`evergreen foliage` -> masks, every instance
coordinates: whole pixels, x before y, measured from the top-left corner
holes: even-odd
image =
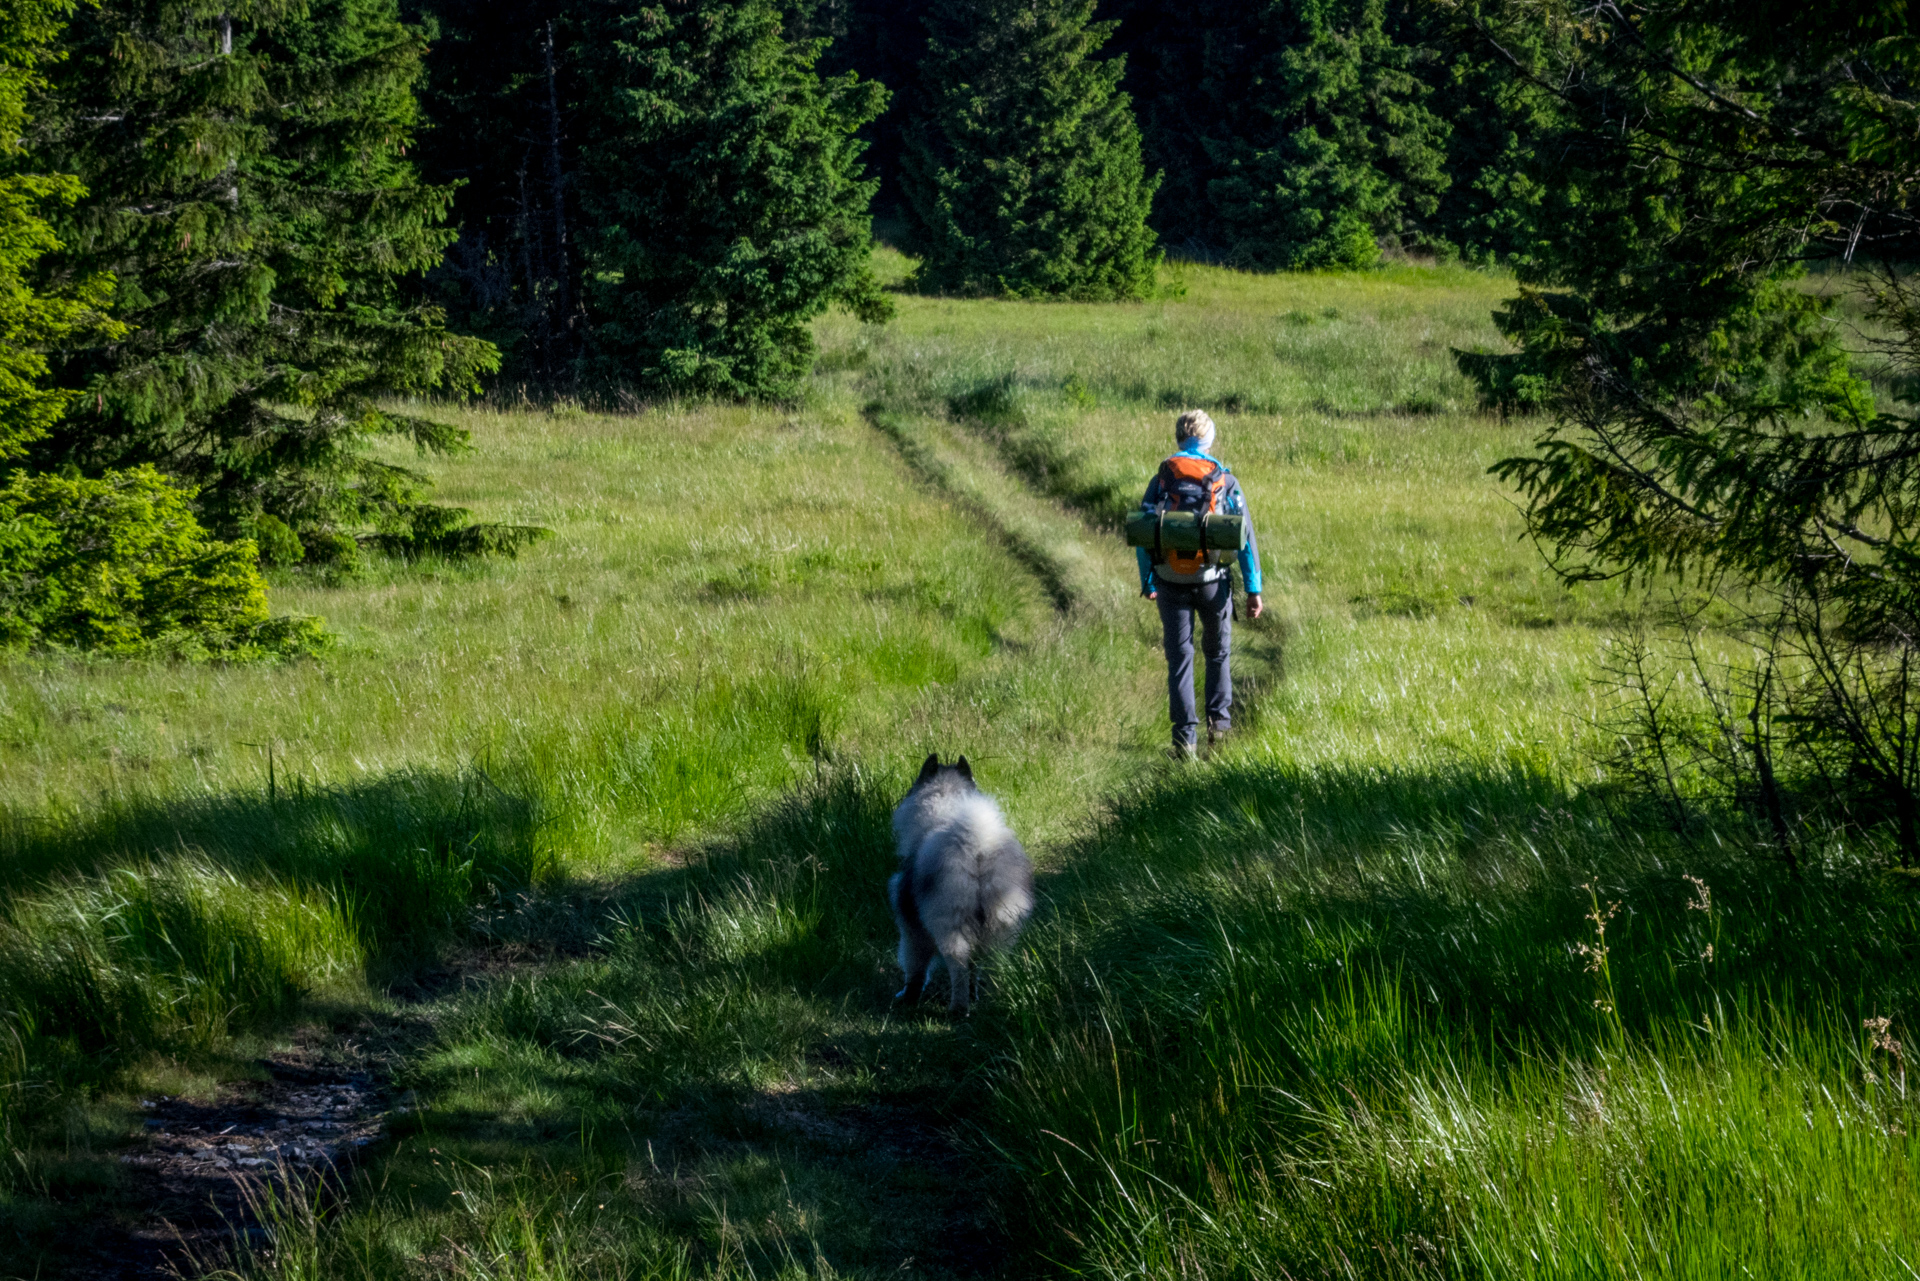
[[[28,276],[40,257],[60,244],[45,215],[49,206],[73,204],[85,190],[71,175],[28,172],[13,166],[0,174],[0,469],[22,457],[31,443],[44,437],[77,392],[44,386],[49,367],[43,351],[48,345],[75,340],[89,330],[110,337],[116,329],[99,314],[111,288],[111,279],[96,274],[68,280],[64,288],[38,289]],[[19,166],[27,127],[29,96],[44,83],[43,69],[72,5],[64,0],[16,0],[0,12],[0,154]]]
[[[874,202],[875,221],[898,246],[918,253],[914,224],[904,183],[907,123],[923,114],[919,69],[927,48],[927,16],[934,0],[787,0],[786,24],[790,38],[827,40],[819,65],[822,74],[832,76],[852,71],[882,84],[889,93],[884,111],[861,129],[860,137],[870,145],[862,157],[878,186]]]
[[[907,190],[920,226],[924,255],[915,283],[934,293],[1133,299],[1152,292],[1160,254],[1147,218],[1159,178],[1146,176],[1130,101],[1119,89],[1124,59],[1093,59],[1115,24],[1093,22],[1094,0],[941,0],[928,19],[932,33],[920,83],[927,114],[910,127],[906,163]]]
[[[1914,252],[1920,151],[1909,123],[1920,111],[1920,59],[1902,18],[1875,10],[1834,14],[1770,0],[1734,10],[1713,0],[1655,0],[1586,17],[1568,4],[1551,12],[1564,41],[1528,47],[1524,35],[1539,28],[1537,5],[1492,5],[1468,15],[1562,123],[1537,148],[1545,185],[1537,250],[1520,274],[1522,292],[1496,318],[1518,352],[1462,354],[1461,364],[1491,404],[1542,409],[1551,416],[1535,455],[1505,460],[1496,470],[1523,490],[1531,523],[1570,578],[1691,570],[1722,589],[1755,638],[1755,667],[1726,675],[1725,702],[1745,724],[1734,737],[1749,799],[1790,854],[1794,774],[1807,801],[1849,823],[1893,822],[1904,858],[1920,857],[1920,425],[1910,376],[1920,365],[1920,299],[1897,272],[1870,288],[1885,400],[1861,377],[1826,297],[1797,283],[1810,257],[1907,259]]]
[[[1559,115],[1556,103],[1533,92],[1508,61],[1480,45],[1443,6],[1413,5],[1392,24],[1396,39],[1419,50],[1413,69],[1431,89],[1425,106],[1448,127],[1443,165],[1445,179],[1432,212],[1421,219],[1412,239],[1446,257],[1457,254],[1471,262],[1521,265],[1539,249],[1540,208],[1547,191],[1534,151],[1539,141],[1553,132]],[[1519,47],[1538,57],[1551,32],[1531,29],[1513,33]]]
[[[160,651],[179,656],[245,659],[315,652],[327,642],[316,618],[270,617],[253,544],[210,540],[192,513],[193,492],[170,481],[149,465],[141,465],[94,479],[17,472],[0,492],[0,647],[47,646],[83,649],[124,656]]]
[[[275,558],[349,562],[363,538],[405,551],[510,548],[539,531],[466,528],[461,514],[425,504],[425,479],[365,452],[372,438],[397,435],[435,452],[464,448],[463,432],[380,404],[383,394],[469,391],[497,359],[488,344],[447,332],[437,311],[406,299],[401,278],[437,263],[452,234],[440,228],[449,192],[421,185],[404,156],[413,131],[422,39],[397,21],[393,0],[328,0],[218,12],[188,0],[112,0],[78,15],[40,111],[34,159],[77,174],[90,192],[60,224],[63,248],[44,261],[51,281],[116,277],[112,311],[125,336],[71,344],[53,363],[57,385],[83,394],[34,456],[42,466],[73,465],[90,475],[149,462],[198,488],[201,515],[225,536],[294,533],[265,540]]]
[[[1387,29],[1385,0],[1282,0],[1265,6],[1258,20],[1260,43],[1273,51],[1252,67],[1233,136],[1205,142],[1221,173],[1207,188],[1229,238],[1229,257],[1252,266],[1295,268],[1368,266],[1378,258],[1380,234],[1404,235],[1435,210],[1444,187],[1447,128],[1426,106],[1428,89],[1413,72],[1414,49],[1395,41]]]
[[[577,193],[583,222],[581,300],[590,325],[589,382],[601,388],[652,393],[770,397],[794,396],[813,358],[809,321],[837,301],[873,323],[892,313],[871,271],[869,205],[875,186],[860,173],[857,129],[881,111],[881,87],[850,74],[823,81],[813,71],[822,42],[794,43],[782,37],[780,8],[769,0],[678,0],[635,7],[607,2],[585,8],[574,43],[583,145]]]
[[[130,654],[161,646],[175,653],[243,658],[312,651],[325,641],[316,619],[270,618],[252,544],[210,542],[191,514],[192,491],[176,486],[149,467],[109,473],[97,480],[32,473],[17,465],[53,428],[78,391],[47,387],[47,346],[120,339],[125,328],[99,314],[111,295],[113,280],[101,272],[71,274],[39,290],[31,277],[41,257],[62,247],[45,215],[49,207],[69,206],[87,193],[75,177],[15,169],[0,177],[0,469],[13,465],[0,490],[0,648],[54,646]],[[41,76],[71,5],[24,0],[0,10],[0,151],[21,167],[29,94],[45,84]]]

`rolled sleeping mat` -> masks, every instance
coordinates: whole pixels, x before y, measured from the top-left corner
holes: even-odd
[[[1146,548],[1150,551],[1240,551],[1245,545],[1245,519],[1241,514],[1168,511],[1164,512],[1143,509],[1128,513],[1125,524],[1126,540],[1129,546]]]

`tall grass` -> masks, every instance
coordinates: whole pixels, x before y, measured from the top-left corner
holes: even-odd
[[[1565,592],[1543,568],[1485,467],[1526,444],[1533,425],[1474,415],[1447,349],[1489,345],[1504,278],[1451,268],[1272,278],[1193,267],[1183,297],[1105,307],[905,298],[891,327],[824,317],[814,388],[797,408],[660,405],[634,415],[469,411],[478,453],[428,464],[451,501],[559,533],[512,564],[379,566],[352,583],[284,575],[282,607],[326,615],[344,642],[324,663],[243,669],[16,659],[0,676],[0,1071],[14,1088],[13,1143],[59,1142],[48,1100],[135,1087],[143,1054],[195,1055],[239,1034],[274,1036],[311,992],[353,992],[390,1039],[394,1145],[346,1186],[265,1206],[275,1248],[235,1266],[286,1277],[820,1275],[1066,1270],[1104,1276],[1909,1275],[1914,1156],[1905,1073],[1917,910],[1912,891],[1842,844],[1813,851],[1797,881],[1726,832],[1642,830],[1591,791],[1592,674],[1605,629],[1642,607],[1618,587]],[[1169,768],[1157,626],[1112,527],[1166,450],[1173,409],[1208,407],[1259,523],[1270,614],[1236,631],[1237,733],[1205,766]],[[1040,863],[1041,913],[968,1023],[894,1012],[887,812],[921,756],[966,752]],[[465,982],[383,1014],[383,984],[489,944],[508,944]],[[25,1221],[0,1189],[0,1230]]]
[[[1838,853],[1798,884],[1747,854],[1616,840],[1543,777],[1519,770],[1347,773],[1248,763],[1140,794],[1109,818],[1049,890],[1069,904],[1025,958],[1006,1017],[1010,1057],[988,1133],[996,1151],[1022,1172],[1035,1225],[1076,1225],[1058,1259],[1106,1276],[1904,1276],[1914,1264],[1915,1121],[1901,1046],[1872,1020],[1913,1007],[1915,977],[1904,949],[1920,919],[1912,893]]]
[[[551,869],[537,814],[476,769],[460,780],[420,773],[393,775],[359,787],[315,787],[296,780],[270,794],[162,798],[112,797],[89,811],[67,810],[14,819],[0,833],[0,1004],[15,1052],[0,1065],[0,1110],[28,1132],[156,1053],[189,1056],[221,1051],[234,1035],[272,1032],[316,993],[355,1000],[466,933],[475,906],[538,883]]]
[[[17,1027],[26,1034],[72,1039],[80,1049],[94,1053],[116,1045],[144,1045],[166,1036],[201,1045],[217,1043],[233,1032],[269,1026],[315,984],[357,976],[364,956],[354,921],[335,896],[286,885],[244,883],[227,870],[185,859],[136,870],[122,868],[102,879],[35,899],[11,914],[0,935],[0,987]]]

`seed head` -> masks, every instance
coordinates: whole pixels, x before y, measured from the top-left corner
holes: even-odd
[[[1890,1035],[1891,1020],[1886,1016],[1863,1019],[1863,1028],[1873,1034],[1873,1047],[1882,1050],[1898,1061],[1903,1061],[1903,1047],[1901,1042]]]
[[[1704,879],[1685,873],[1682,878],[1691,883],[1694,888],[1694,895],[1686,905],[1687,910],[1711,914],[1712,908],[1710,889]]]

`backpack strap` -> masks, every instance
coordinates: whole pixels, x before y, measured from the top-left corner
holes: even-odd
[[[1173,459],[1167,458],[1161,463],[1156,476],[1160,486],[1160,507],[1163,512],[1169,500],[1169,492],[1177,479],[1174,474],[1171,465]]]

